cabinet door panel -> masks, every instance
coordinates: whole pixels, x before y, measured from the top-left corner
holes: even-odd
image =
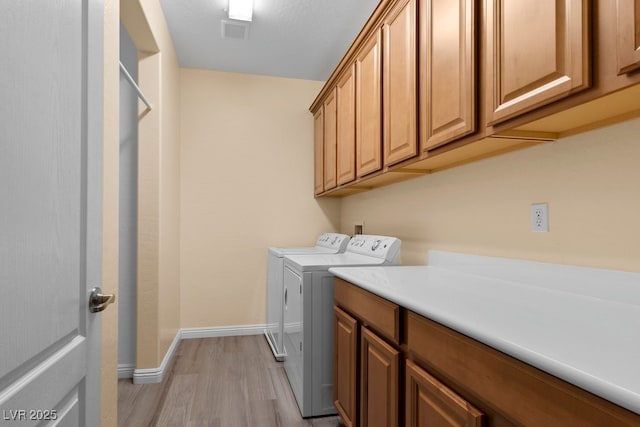
[[[381,74],[381,36],[378,30],[364,45],[356,59],[356,145],[357,149],[356,162],[357,177],[361,177],[378,170],[382,167],[382,106],[381,89],[382,85]]]
[[[327,98],[324,104],[324,190],[326,191],[336,187],[336,181],[337,127],[337,109],[335,92],[335,88]]]
[[[323,174],[324,162],[324,114],[323,107],[321,106],[314,115],[314,194],[321,194],[324,190]]]
[[[358,328],[357,321],[338,307],[334,307],[334,383],[334,404],[339,414],[347,427],[358,426],[357,400],[358,396],[357,389],[358,379],[357,372],[358,350]]]
[[[361,398],[361,418],[363,426],[374,427],[393,427],[399,425],[398,413],[399,389],[399,367],[400,353],[394,348],[366,328],[362,327]]]
[[[383,59],[383,108],[384,126],[383,153],[385,165],[390,165],[412,157],[417,154],[417,142],[416,109],[417,103],[416,80],[416,11],[415,0],[400,0],[388,14],[383,23],[383,36],[384,40]]]
[[[640,68],[640,0],[617,0],[617,58],[619,74],[623,74]]]
[[[336,87],[337,95],[337,184],[340,185],[347,183],[355,179],[355,84],[354,65],[352,65],[338,82]]]
[[[590,83],[589,68],[589,0],[488,0],[486,15],[486,77],[487,120],[490,125],[505,120],[588,87]]]
[[[482,425],[483,414],[478,410],[414,363],[408,359],[406,363],[406,425],[412,427],[478,427]]]
[[[421,0],[419,8],[420,42],[419,56],[420,60],[420,97],[422,120],[422,140],[425,144],[424,148],[434,148],[475,131],[476,76],[475,53],[475,0]]]

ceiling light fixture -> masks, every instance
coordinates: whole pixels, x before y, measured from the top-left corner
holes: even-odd
[[[239,20],[246,21],[252,21],[253,5],[253,0],[229,0],[228,7],[228,15],[229,19]]]

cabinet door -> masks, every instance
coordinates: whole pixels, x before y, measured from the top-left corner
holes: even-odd
[[[623,74],[640,68],[640,0],[617,0],[617,61],[619,74]]]
[[[393,427],[399,425],[399,413],[398,409],[399,395],[399,367],[400,353],[394,348],[366,328],[362,326],[361,393],[361,425],[371,427]]]
[[[324,189],[323,175],[324,161],[324,111],[321,105],[318,110],[314,115],[314,192],[316,195],[322,193]]]
[[[420,0],[419,6],[420,46],[419,50],[420,66],[420,75],[421,139],[425,144],[423,148],[430,149],[454,140],[475,131],[476,75],[475,38],[475,0]]]
[[[383,24],[383,37],[384,41],[383,56],[383,112],[384,124],[383,153],[385,165],[390,165],[412,157],[417,154],[417,123],[416,58],[416,11],[415,0],[400,0],[387,15]]]
[[[356,124],[355,119],[355,65],[351,65],[347,70],[343,76],[338,80],[336,89],[337,103],[337,184],[340,185],[347,183],[355,179],[355,128]]]
[[[334,387],[334,404],[339,414],[347,427],[358,426],[358,398],[357,387],[358,381],[357,372],[358,350],[358,328],[357,321],[338,307],[334,307]]]
[[[483,414],[447,387],[411,361],[407,359],[406,366],[406,427],[478,427],[482,425]]]
[[[336,187],[336,170],[337,140],[337,110],[335,88],[328,96],[324,103],[324,190],[326,191]]]
[[[487,123],[492,124],[505,120],[588,87],[590,83],[589,68],[589,0],[487,0],[486,5],[486,77]]]
[[[356,145],[357,149],[356,162],[356,168],[357,176],[360,177],[379,170],[382,166],[382,100],[381,93],[382,89],[381,70],[381,32],[377,30],[365,44],[357,56],[355,61],[356,69]]]

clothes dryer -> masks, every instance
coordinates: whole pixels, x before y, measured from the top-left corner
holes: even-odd
[[[307,247],[270,247],[268,252],[266,323],[264,334],[277,361],[283,361],[285,354],[283,340],[283,302],[284,294],[283,281],[284,255],[319,254],[332,254],[344,252],[350,239],[348,235],[336,233],[323,233],[317,238],[315,246]]]
[[[333,403],[333,339],[334,331],[333,318],[334,276],[327,270],[331,267],[346,266],[371,266],[399,264],[401,240],[393,237],[369,235],[356,235],[350,241],[345,252],[341,254],[287,255],[284,260],[284,343],[287,356],[284,363],[286,373],[302,416],[306,417],[336,414]]]

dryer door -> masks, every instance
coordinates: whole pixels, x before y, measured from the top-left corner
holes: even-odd
[[[278,256],[273,251],[269,251],[268,258],[267,289],[267,305],[266,309],[267,317],[267,322],[266,333],[275,358],[279,361],[284,360],[283,335],[283,301],[284,297],[283,276],[284,263],[283,258]]]
[[[302,413],[303,361],[303,330],[302,277],[302,273],[291,269],[290,267],[285,265],[284,274],[284,340],[286,357],[284,364],[286,373],[299,406]]]

